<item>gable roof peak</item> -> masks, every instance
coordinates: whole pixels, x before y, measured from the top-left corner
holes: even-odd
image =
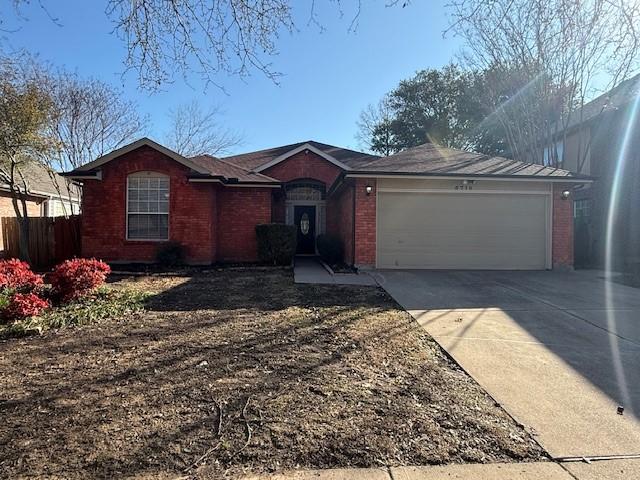
[[[198,173],[205,174],[208,172],[196,163],[180,154],[162,145],[147,137],[142,138],[123,146],[115,150],[73,170],[73,172],[88,172],[97,168],[117,158],[141,147],[146,146],[158,151],[179,163],[193,170]]]
[[[302,144],[274,158],[270,161],[257,167],[252,170],[259,173],[301,152],[308,150],[323,158],[329,162],[344,170],[352,170],[349,166],[339,161],[333,156],[313,144],[311,140]]]

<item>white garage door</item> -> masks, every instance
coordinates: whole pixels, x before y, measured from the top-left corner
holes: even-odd
[[[414,193],[378,192],[378,225],[377,254],[378,268],[472,269],[545,269],[547,264],[547,229],[550,197],[536,194],[462,193],[447,194],[439,193]]]

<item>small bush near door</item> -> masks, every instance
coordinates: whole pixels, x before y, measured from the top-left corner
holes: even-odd
[[[316,240],[317,248],[322,259],[329,265],[335,265],[343,262],[344,254],[344,248],[341,239],[337,237],[329,235],[319,235]]]
[[[183,245],[178,242],[168,242],[160,246],[156,255],[156,261],[161,265],[167,267],[174,267],[182,265],[185,263],[185,249]]]
[[[274,265],[290,265],[296,252],[296,227],[292,225],[278,224],[262,224],[256,226],[256,232],[258,251],[258,257],[261,262]]]

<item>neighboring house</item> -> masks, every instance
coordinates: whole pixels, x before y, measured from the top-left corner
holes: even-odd
[[[22,168],[22,172],[26,180],[29,193],[24,196],[27,208],[27,213],[30,218],[41,217],[55,217],[80,213],[80,188],[55,172],[50,172],[41,165],[34,163]],[[16,217],[13,201],[13,195],[8,185],[0,183],[0,217]],[[5,241],[3,228],[0,228],[0,255],[7,255],[7,247]]]
[[[573,113],[566,129],[558,132],[551,143],[542,153],[542,163],[553,157],[548,151],[555,147],[562,168],[594,177],[595,182],[578,187],[574,193],[574,209],[576,236],[576,265],[603,265],[606,246],[607,223],[612,192],[617,192],[619,206],[612,214],[612,254],[615,268],[640,267],[640,115],[633,121],[634,103],[640,93],[640,74],[622,83],[610,91],[588,103]],[[628,144],[625,156],[620,155],[628,131]],[[618,183],[614,189],[614,181],[617,177]]]
[[[70,183],[67,179],[54,172],[50,173],[44,166],[34,163],[22,168],[29,192],[25,197],[28,215],[32,217],[53,217],[80,213],[80,190],[78,186]],[[13,195],[8,185],[0,183],[0,217],[16,217],[12,201]]]
[[[339,237],[345,246],[346,262],[361,267],[398,268],[523,269],[570,268],[573,261],[572,200],[565,197],[572,186],[591,181],[568,171],[425,144],[385,158],[311,141],[218,159],[207,155],[188,159],[145,137],[64,175],[83,183],[83,205],[82,240],[83,254],[113,262],[153,262],[157,251],[168,241],[183,244],[190,264],[256,261],[256,224],[282,222],[298,226],[298,254],[315,254],[315,236],[325,232]]]

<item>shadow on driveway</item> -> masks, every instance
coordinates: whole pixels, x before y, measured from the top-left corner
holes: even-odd
[[[606,298],[605,281],[594,272],[545,272],[416,271],[377,271],[377,280],[480,384],[522,422],[537,433],[543,445],[555,456],[629,454],[640,452],[640,290],[612,283],[610,302]],[[617,415],[618,404],[625,407],[624,416]]]

